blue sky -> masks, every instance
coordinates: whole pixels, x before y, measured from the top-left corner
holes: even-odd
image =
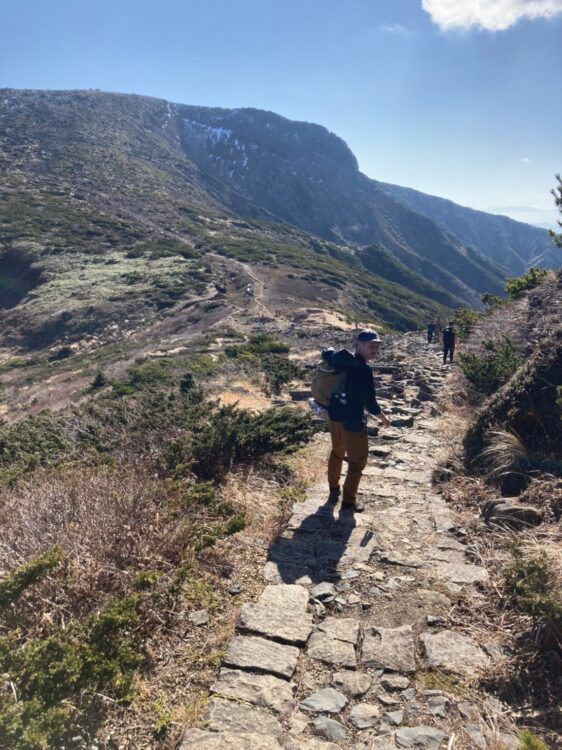
[[[95,0],[89,4],[68,0],[0,0],[0,87],[56,89],[89,88],[151,95],[183,103],[230,107],[249,106],[272,110],[290,118],[321,123],[345,139],[356,155],[362,170],[370,177],[415,188],[477,208],[500,210],[522,220],[552,222],[555,217],[550,194],[556,172],[562,171],[562,96],[562,0],[263,0]]]

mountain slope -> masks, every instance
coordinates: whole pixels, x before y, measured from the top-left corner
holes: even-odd
[[[394,254],[402,262],[471,304],[478,304],[481,293],[488,290],[500,293],[505,273],[475,253],[469,254],[460,241],[427,218],[387,195],[376,183],[359,172],[356,159],[343,141],[321,126],[291,121],[272,113],[255,110],[226,110],[176,105],[179,134],[184,151],[202,170],[235,189],[254,204],[258,204],[279,218],[328,240],[361,244],[378,243]]]
[[[372,317],[380,325],[402,329],[416,326],[461,304],[478,305],[482,292],[500,293],[506,272],[427,217],[404,205],[358,171],[356,159],[343,141],[320,126],[293,122],[271,113],[254,110],[223,110],[179,105],[145,97],[88,91],[47,92],[0,90],[0,289],[7,289],[0,300],[5,340],[43,347],[65,336],[93,335],[110,325],[129,325],[166,315],[190,318],[180,308],[198,308],[219,293],[225,318],[241,306],[240,287],[222,293],[224,274],[234,274],[240,284],[257,273],[272,304],[328,306],[355,317]],[[215,258],[228,258],[241,265],[229,265]]]
[[[490,214],[458,205],[449,200],[425,194],[412,189],[384,183],[378,183],[381,189],[388,195],[399,200],[412,209],[426,216],[460,239],[466,247],[470,246],[506,268],[513,274],[521,274],[531,266],[536,266],[548,268],[558,266],[560,262],[549,236],[545,230],[502,216]]]
[[[4,343],[40,349],[60,341],[113,340],[113,330],[131,338],[157,336],[175,329],[197,335],[221,321],[238,322],[243,316],[270,315],[279,308],[288,313],[303,306],[322,306],[385,327],[407,329],[421,325],[427,317],[447,314],[447,309],[461,302],[454,297],[429,288],[447,307],[366,270],[353,248],[326,242],[281,222],[190,160],[179,143],[177,111],[166,102],[141,97],[85,92],[0,92],[0,291],[0,316]],[[243,293],[248,285],[263,288],[259,301]]]

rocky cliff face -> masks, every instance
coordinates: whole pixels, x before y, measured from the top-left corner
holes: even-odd
[[[183,150],[202,170],[237,191],[253,204],[261,206],[279,219],[329,240],[363,245],[378,243],[411,268],[469,303],[476,304],[481,293],[492,288],[499,292],[506,271],[474,251],[467,251],[462,242],[444,227],[390,195],[375,182],[359,172],[355,157],[341,139],[320,126],[290,121],[270,113],[253,110],[225,110],[178,106],[179,130]]]

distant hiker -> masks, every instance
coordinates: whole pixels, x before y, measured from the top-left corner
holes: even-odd
[[[329,502],[337,502],[340,495],[340,479],[343,459],[347,456],[348,468],[347,475],[343,488],[342,507],[361,512],[365,506],[357,499],[357,492],[361,477],[368,458],[368,438],[364,413],[365,409],[373,415],[377,415],[385,426],[390,426],[389,421],[377,403],[372,369],[366,363],[377,355],[381,342],[377,333],[369,328],[358,333],[355,354],[345,349],[331,354],[331,364],[338,380],[336,389],[332,393],[328,404],[329,424],[332,446],[328,466]]]
[[[438,317],[435,321],[435,335],[434,337],[436,341],[440,339],[442,335],[443,330],[440,318]]]
[[[431,321],[427,326],[427,338],[428,344],[434,343],[433,342],[436,329],[436,321]]]
[[[448,353],[449,355],[451,364],[453,362],[453,358],[456,340],[456,334],[453,327],[454,323],[450,322],[448,325],[443,331],[442,339],[443,343],[443,362],[445,365],[447,358]]]

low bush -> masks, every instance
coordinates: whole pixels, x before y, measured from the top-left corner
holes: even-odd
[[[547,746],[539,739],[533,734],[527,731],[522,731],[519,735],[521,746],[520,745],[521,750],[549,750]]]
[[[102,371],[97,371],[91,383],[90,388],[94,390],[105,387],[108,383],[108,379]]]
[[[3,691],[0,695],[0,746],[16,750],[43,750],[47,748],[69,748],[77,745],[75,719],[93,691],[102,692],[119,701],[129,701],[132,697],[132,682],[134,671],[141,662],[140,641],[136,631],[139,625],[139,594],[133,594],[116,600],[81,624],[73,624],[67,628],[56,627],[45,637],[32,639],[21,645],[7,638],[0,640],[0,662],[3,673],[8,675],[14,692]]]
[[[113,391],[116,396],[130,395],[140,390],[158,388],[170,382],[171,377],[168,371],[170,364],[170,360],[162,358],[160,359],[141,364],[137,364],[130,367],[127,372],[127,377],[124,381],[114,384]]]
[[[262,456],[279,452],[295,450],[310,439],[315,430],[308,415],[302,411],[289,408],[273,409],[257,414],[231,406],[222,406],[212,413],[206,423],[194,434],[189,453],[191,457],[191,469],[200,479],[221,481],[234,464],[254,462]]]
[[[473,310],[466,308],[460,308],[455,311],[452,322],[453,322],[461,342],[467,340],[476,325],[481,318],[481,314]]]
[[[227,357],[234,358],[243,357],[247,355],[285,354],[290,351],[290,347],[285,343],[266,334],[257,334],[252,336],[243,344],[229,346],[225,347],[225,353]]]
[[[48,357],[48,361],[52,362],[61,360],[66,359],[70,357],[74,354],[74,350],[69,346],[63,346],[55,352]]]
[[[514,343],[508,337],[504,336],[496,341],[488,341],[483,344],[486,354],[482,357],[470,352],[460,355],[460,364],[466,378],[479,393],[488,395],[494,392],[509,379],[522,364],[523,360]]]
[[[514,300],[521,298],[525,292],[533,289],[540,285],[548,274],[548,270],[532,267],[526,273],[519,277],[512,277],[507,280],[505,286],[505,290],[510,298]]]
[[[302,376],[302,370],[285,356],[277,354],[269,354],[262,357],[261,362],[261,366],[264,373],[267,385],[273,394],[280,394],[284,385],[288,385],[293,381]]]
[[[6,607],[16,601],[27,588],[42,579],[49,572],[58,567],[64,556],[63,551],[59,548],[55,548],[34,558],[27,563],[21,566],[0,581],[0,608]]]
[[[539,621],[552,621],[562,628],[562,585],[552,563],[544,552],[532,554],[527,552],[519,545],[512,549],[513,561],[504,572],[506,587],[515,604],[521,611]]]

